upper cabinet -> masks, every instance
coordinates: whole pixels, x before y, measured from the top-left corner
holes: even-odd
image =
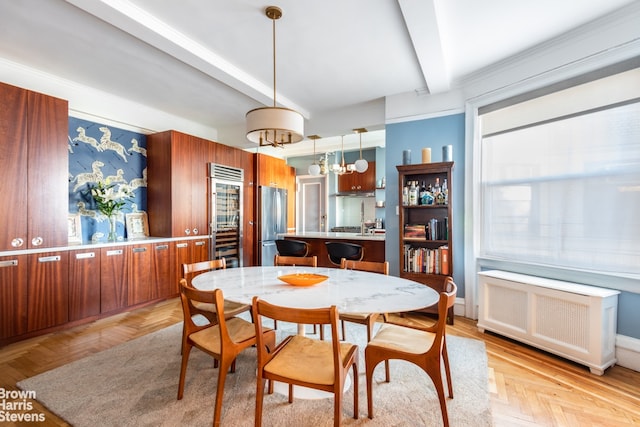
[[[4,200],[0,207],[0,220],[4,226],[0,229],[0,250],[11,250],[63,246],[67,246],[68,180],[68,155],[67,151],[68,117],[68,105],[67,101],[16,87],[0,83],[0,142],[2,149],[0,160],[0,192]]]
[[[262,154],[256,154],[256,173],[258,186],[265,186],[281,188],[287,190],[287,229],[295,229],[295,207],[296,181],[295,168],[288,165],[284,159],[277,158]]]
[[[207,203],[208,163],[214,159],[216,144],[207,140],[174,131],[166,131],[147,136],[148,208],[150,235],[161,237],[181,237],[208,234],[208,224]]]
[[[376,188],[376,177],[375,162],[368,162],[368,169],[363,173],[354,172],[350,174],[346,174],[338,176],[338,190],[340,193],[363,192],[374,192]]]

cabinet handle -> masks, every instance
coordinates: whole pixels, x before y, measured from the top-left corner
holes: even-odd
[[[190,229],[185,229],[185,233],[186,235],[190,235],[191,231]]]
[[[0,264],[0,268],[5,267],[17,266],[18,264],[18,260],[9,260],[5,261],[1,261]]]
[[[61,257],[59,256],[49,256],[45,257],[40,257],[38,258],[38,262],[44,263],[47,262],[57,262],[61,260]]]
[[[202,246],[206,244],[206,242],[202,241],[197,241],[196,243],[195,241],[195,246]]]
[[[193,234],[196,235],[198,234],[198,228],[194,228],[193,230]]]
[[[176,247],[179,248],[183,248],[188,247],[188,244],[186,243],[180,243],[176,244]]]
[[[21,238],[14,238],[13,240],[12,238],[11,245],[13,247],[20,247],[24,244],[24,240]]]
[[[88,253],[84,253],[76,254],[76,259],[87,259],[96,257],[94,252],[90,252]]]
[[[43,238],[38,236],[38,237],[33,238],[31,242],[33,246],[38,246],[42,245],[43,241]]]
[[[148,250],[144,247],[140,247],[138,248],[133,248],[133,253],[147,252],[145,251]]]
[[[166,250],[168,249],[168,245],[166,244],[162,245],[159,245],[154,248],[157,250]]]
[[[123,254],[123,250],[121,249],[117,249],[119,250],[108,250],[106,253],[107,257],[108,256],[122,255]]]

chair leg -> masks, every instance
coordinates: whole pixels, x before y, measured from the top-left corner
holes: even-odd
[[[345,323],[342,319],[341,321],[342,341],[346,341],[346,332]]]
[[[230,364],[224,360],[220,362],[220,367],[218,375],[217,388],[215,400],[213,422],[213,426],[220,426],[220,422],[222,406],[224,391],[224,387],[227,373]]]
[[[183,396],[184,386],[185,382],[185,378],[188,361],[189,356],[191,348],[191,345],[187,344],[183,346],[182,357],[181,369],[180,373],[178,392],[177,396],[177,400],[181,400]]]
[[[447,413],[446,401],[444,393],[444,388],[440,368],[439,366],[427,372],[434,384],[437,393],[442,415],[444,427],[449,427],[448,412]]]
[[[324,340],[324,325],[318,325],[320,330],[320,340]]]
[[[357,356],[352,367],[353,376],[352,383],[353,381],[354,404],[354,413],[353,418],[358,420],[359,416],[359,404],[358,397],[359,393],[358,376],[358,359]]]
[[[256,398],[255,413],[255,427],[261,427],[262,417],[263,401],[265,385],[265,381],[263,378],[259,378],[257,382]],[[271,381],[268,382],[271,384]]]
[[[443,341],[443,346],[442,355],[444,363],[446,376],[447,380],[448,389],[450,398],[453,398],[453,392],[451,376],[447,349],[446,342],[446,336]]]

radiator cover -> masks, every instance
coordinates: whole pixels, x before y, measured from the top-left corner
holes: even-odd
[[[588,366],[593,374],[602,375],[606,368],[616,363],[615,348],[618,291],[573,283],[496,270],[478,272],[479,294],[479,312],[478,329],[482,332],[489,330]]]

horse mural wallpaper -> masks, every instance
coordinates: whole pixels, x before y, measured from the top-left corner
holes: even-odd
[[[147,164],[146,135],[72,117],[70,117],[68,138],[69,160],[69,214],[79,214],[81,219],[82,243],[106,242],[110,231],[109,218],[104,212],[104,207],[96,202],[96,192],[98,189],[110,204],[115,218],[115,241],[121,241],[126,238],[125,213],[146,212],[146,168]]]

